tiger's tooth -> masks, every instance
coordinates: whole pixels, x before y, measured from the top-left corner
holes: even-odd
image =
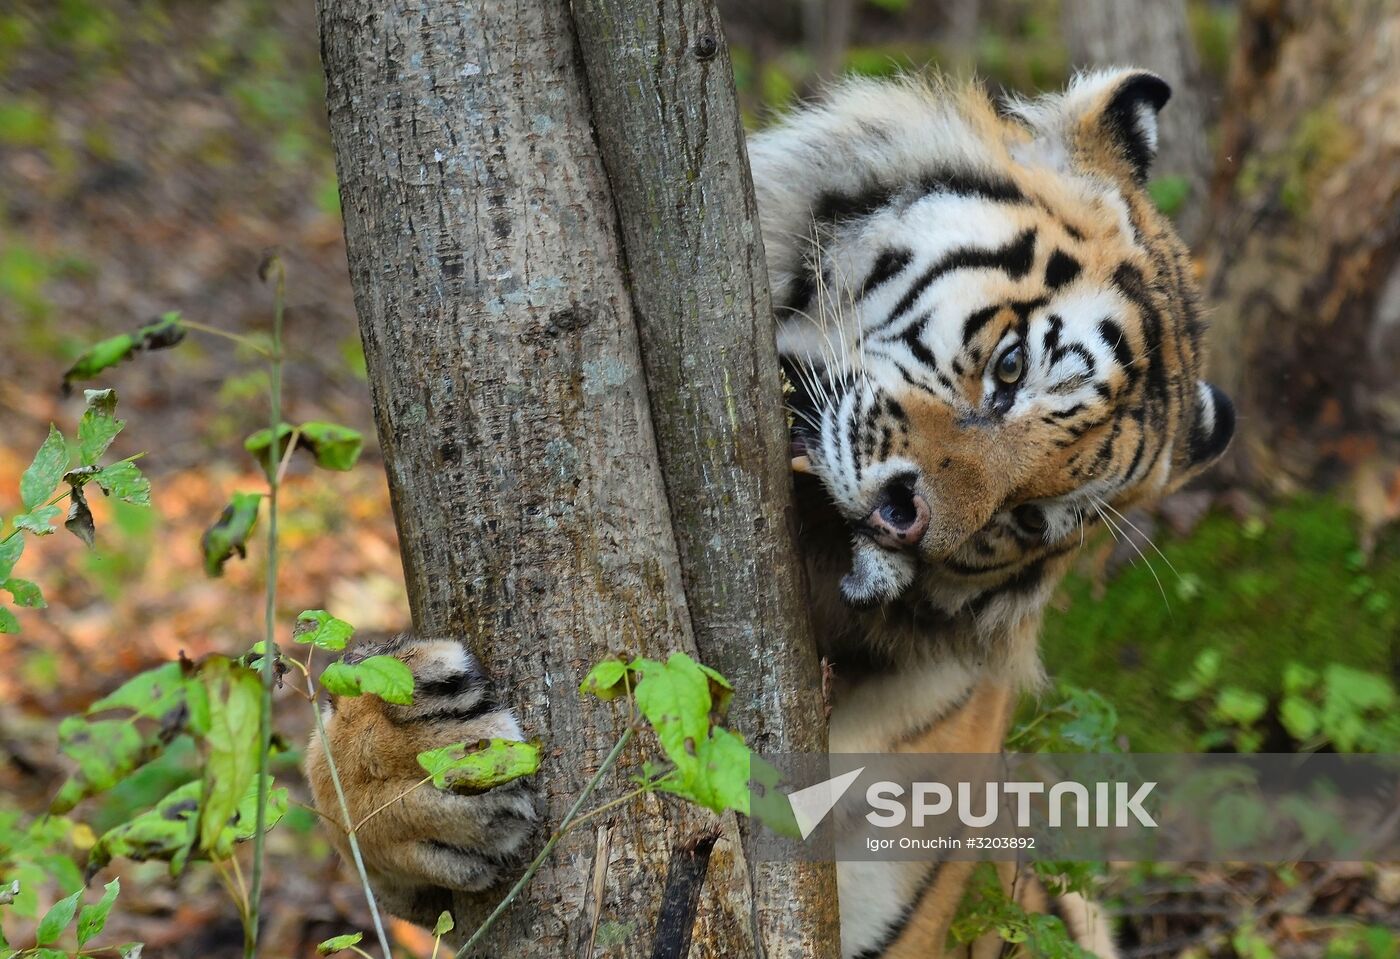
[[[793,456],[791,462],[791,468],[794,473],[810,474],[812,469],[809,455]]]

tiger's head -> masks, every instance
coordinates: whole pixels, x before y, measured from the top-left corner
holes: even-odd
[[[853,571],[842,580],[842,597],[857,607],[893,600],[917,581],[956,598],[1027,580],[1029,571],[1080,544],[1083,524],[1175,489],[1221,455],[1233,434],[1234,410],[1222,392],[1200,380],[1202,324],[1189,254],[1144,189],[1169,86],[1150,72],[1124,70],[1081,75],[1061,94],[996,106],[981,91],[920,82],[855,82],[755,138],[750,148],[779,325],[779,348],[791,383],[795,454],[815,474],[852,530]]]

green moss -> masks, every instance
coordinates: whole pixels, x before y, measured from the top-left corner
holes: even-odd
[[[1193,0],[1188,7],[1189,25],[1201,64],[1218,77],[1224,77],[1228,70],[1238,31],[1239,12],[1234,6],[1224,5],[1204,0]]]
[[[1047,669],[1058,679],[1098,691],[1119,709],[1122,731],[1135,751],[1191,751],[1207,725],[1203,711],[1173,700],[1168,690],[1187,677],[1200,651],[1217,649],[1223,658],[1223,677],[1235,686],[1264,695],[1276,707],[1285,667],[1292,661],[1318,669],[1332,662],[1391,676],[1400,658],[1400,536],[1384,537],[1368,565],[1363,565],[1357,547],[1354,516],[1336,500],[1319,497],[1296,500],[1276,508],[1263,523],[1241,524],[1225,516],[1210,516],[1188,540],[1172,540],[1165,532],[1156,539],[1171,566],[1149,551],[1163,588],[1144,564],[1137,563],[1114,576],[1099,600],[1086,573],[1073,573],[1062,588],[1069,607],[1048,616],[1043,645]]]
[[[1352,155],[1356,145],[1356,134],[1339,118],[1333,106],[1323,105],[1303,115],[1294,128],[1286,146],[1280,152],[1252,155],[1246,160],[1236,181],[1237,188],[1242,196],[1249,197],[1267,185],[1276,184],[1281,204],[1297,219],[1308,214],[1311,199],[1326,179]]]

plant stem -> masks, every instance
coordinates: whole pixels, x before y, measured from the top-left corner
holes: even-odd
[[[664,780],[665,776],[644,783],[633,790],[615,799],[605,803],[579,816],[566,828],[561,828],[561,833],[575,828],[609,810],[626,803],[646,793],[655,791],[658,784]]]
[[[259,742],[258,785],[249,909],[245,932],[245,959],[256,959],[264,866],[269,764],[272,728],[273,689],[276,681],[275,663],[278,657],[276,638],[276,598],[278,566],[278,499],[279,483],[277,431],[282,419],[282,375],[283,345],[282,340],[285,291],[285,268],[279,257],[274,257],[270,267],[275,273],[272,344],[272,350],[269,360],[270,384],[270,422],[273,440],[268,451],[269,512],[265,577],[264,653],[262,663],[262,694],[259,718]]]
[[[432,781],[433,776],[429,775],[394,797],[386,801],[367,814],[354,826],[355,830],[362,829],[368,821],[390,806],[400,801],[416,790]]]
[[[353,860],[367,900],[375,930],[385,959],[391,959],[392,955],[374,894],[369,882],[357,838],[352,823],[348,805],[333,757],[321,710],[313,705],[317,732],[341,809]]]
[[[520,878],[497,906],[456,953],[453,959],[465,959],[470,949],[479,942],[539,870],[575,819],[584,803],[616,762],[636,731],[635,726],[629,725],[567,812],[554,832]]]
[[[220,337],[233,341],[264,356],[272,357],[273,353],[252,338],[186,319],[181,318],[180,323],[189,329],[203,333]],[[275,268],[281,273],[280,260]],[[274,351],[279,352],[278,348],[274,345]]]

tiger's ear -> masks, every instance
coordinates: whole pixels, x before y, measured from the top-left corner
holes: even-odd
[[[1116,69],[1080,73],[1063,93],[1010,104],[1008,109],[1031,127],[1043,154],[1060,156],[1108,171],[1121,172],[1137,183],[1145,182],[1158,149],[1158,114],[1171,97],[1171,88],[1161,77],[1140,69]]]
[[[1186,437],[1185,454],[1188,469],[1194,472],[1205,468],[1218,459],[1227,449],[1235,431],[1236,417],[1234,405],[1227,395],[1217,387],[1204,381],[1198,381],[1194,416],[1191,427]]]

